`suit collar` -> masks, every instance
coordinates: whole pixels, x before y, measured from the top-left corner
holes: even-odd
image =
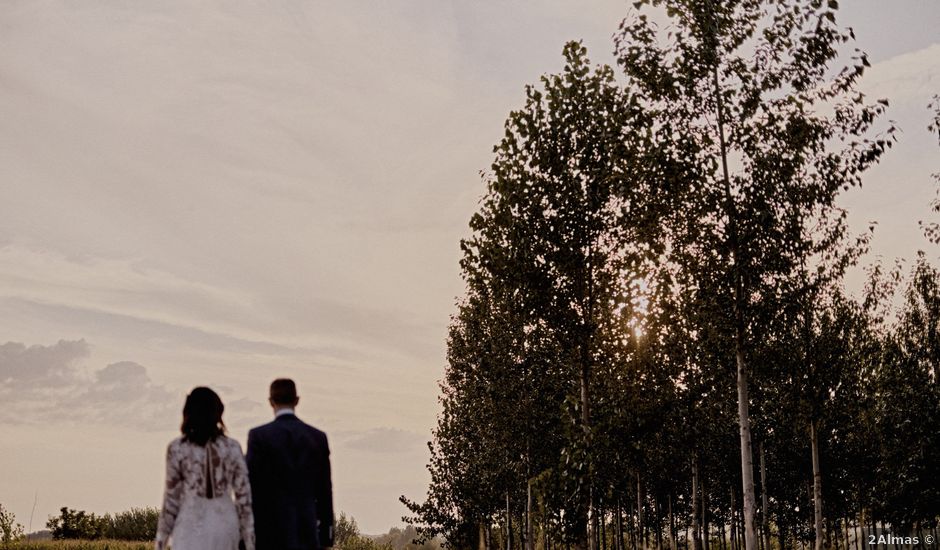
[[[289,415],[294,416],[296,411],[292,408],[281,408],[275,411],[275,418],[281,417],[282,416]]]

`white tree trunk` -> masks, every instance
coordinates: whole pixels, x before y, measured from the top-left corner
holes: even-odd
[[[641,550],[646,550],[646,542],[643,507],[643,497],[641,480],[639,472],[637,474],[637,514],[638,520],[639,542],[638,548]]]
[[[508,491],[505,493],[506,501],[506,550],[512,550],[512,518],[511,513],[509,492]]]
[[[823,526],[822,475],[820,467],[818,443],[818,435],[815,421],[811,421],[810,425],[811,437],[811,444],[813,475],[813,495],[815,534],[815,550],[823,550]]]
[[[692,466],[692,493],[691,512],[692,520],[691,524],[692,534],[693,550],[702,550],[699,522],[699,517],[698,513],[699,507],[699,495],[698,488],[699,484],[698,477],[698,468],[697,459],[693,459]]]
[[[532,517],[532,510],[533,500],[531,480],[527,484],[527,498],[526,507],[525,530],[525,538],[526,536],[525,546],[526,550],[534,550],[533,524]]]
[[[764,542],[764,550],[770,550],[769,513],[769,499],[767,487],[767,483],[764,445],[762,441],[760,444],[760,466],[761,474],[762,496],[762,530]]]
[[[669,533],[669,546],[670,550],[677,550],[676,538],[675,529],[675,525],[672,506],[672,497],[673,496],[669,495],[668,500],[668,511]]]
[[[745,550],[757,550],[757,539],[755,525],[755,496],[753,474],[752,449],[749,413],[748,381],[743,349],[741,343],[742,335],[738,334],[736,349],[738,404],[741,450],[742,484],[742,491],[744,507],[745,533],[744,531]],[[742,331],[740,325],[737,330]]]

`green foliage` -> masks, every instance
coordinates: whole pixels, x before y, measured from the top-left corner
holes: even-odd
[[[45,540],[43,541],[22,541],[8,547],[12,550],[152,550],[153,546],[153,542],[137,542],[106,540],[87,541],[83,540]]]
[[[346,515],[344,512],[341,512],[335,523],[334,530],[334,542],[337,547],[343,547],[349,541],[360,536],[358,525],[355,519]]]
[[[108,539],[134,541],[144,541],[153,540],[156,536],[157,527],[159,518],[159,510],[155,508],[131,508],[133,509],[112,515],[106,515],[107,527],[103,536]]]
[[[108,525],[107,519],[84,511],[61,507],[59,516],[51,517],[47,523],[47,527],[52,532],[53,538],[57,540],[68,539],[94,540],[103,538]]]
[[[874,374],[872,387],[879,397],[874,403],[875,411],[874,429],[880,440],[876,482],[872,496],[878,513],[896,525],[908,528],[928,518],[940,518],[940,485],[936,473],[940,468],[940,437],[936,426],[940,418],[940,270],[929,264],[922,252],[907,278],[896,323],[884,337],[882,360]]]
[[[862,51],[849,52],[855,35],[836,24],[837,2],[815,0],[756,1],[639,0],[623,23],[615,44],[621,76],[607,66],[591,67],[581,43],[566,44],[564,70],[526,88],[524,107],[509,114],[486,184],[460,263],[466,287],[448,334],[448,361],[441,387],[441,412],[429,446],[431,483],[424,503],[402,498],[423,541],[440,535],[451,548],[573,544],[582,548],[600,544],[601,533],[616,548],[614,529],[640,548],[639,533],[672,538],[689,528],[688,548],[710,547],[707,538],[735,521],[736,548],[755,547],[757,514],[781,548],[839,533],[850,522],[887,521],[899,529],[936,525],[938,453],[939,275],[922,257],[908,283],[897,269],[886,277],[876,268],[866,296],[857,301],[842,289],[844,274],[866,254],[870,233],[851,236],[838,201],[892,147],[895,129],[883,119],[888,100],[868,100],[857,88],[870,63]],[[812,447],[821,459],[822,501],[812,502]],[[752,481],[757,477],[751,430],[768,468],[766,483]],[[828,514],[819,530],[812,529],[814,506]],[[904,282],[908,284],[902,308],[893,303]],[[653,25],[654,14],[667,16],[669,25]]]
[[[341,512],[334,527],[334,543],[336,548],[340,550],[394,550],[388,543],[380,543],[373,539],[360,533],[358,525],[355,519]]]
[[[935,95],[928,107],[931,113],[931,118],[927,128],[928,131],[935,135],[940,143],[940,95]],[[925,235],[929,241],[935,244],[940,244],[940,223],[936,222],[926,222],[919,222]],[[938,197],[931,201],[930,206],[931,210],[936,214],[940,214],[940,189],[938,189]],[[932,175],[936,183],[940,186],[940,170]]]
[[[413,525],[408,525],[403,529],[395,527],[390,529],[388,533],[378,536],[373,539],[380,547],[389,547],[393,550],[440,550],[441,546],[440,541],[436,538],[416,545],[416,541],[421,537],[418,531]]]
[[[0,503],[0,543],[7,544],[17,541],[23,536],[23,526],[17,522],[13,513],[7,510]]]
[[[562,73],[543,77],[540,87],[527,87],[525,105],[510,115],[490,173],[486,175],[487,189],[480,211],[471,219],[472,237],[460,243],[464,254],[461,264],[469,291],[452,323],[448,341],[448,367],[442,387],[442,412],[431,449],[431,488],[423,505],[404,499],[423,538],[444,535],[449,545],[463,547],[475,543],[482,527],[498,520],[505,524],[527,507],[528,487],[539,477],[538,498],[551,502],[552,518],[566,538],[583,539],[598,465],[593,462],[591,409],[605,400],[594,388],[612,367],[623,368],[630,345],[619,334],[634,312],[635,280],[641,269],[655,254],[656,213],[649,202],[662,188],[639,176],[650,161],[642,157],[649,124],[631,96],[616,83],[610,66],[592,67],[581,43],[570,43],[564,48],[565,65]]]
[[[67,539],[94,540],[102,539],[136,541],[148,541],[155,539],[159,514],[159,510],[152,508],[134,508],[130,510],[112,515],[108,514],[101,516],[83,511],[62,507],[58,516],[51,517],[47,523],[54,539],[59,540]]]

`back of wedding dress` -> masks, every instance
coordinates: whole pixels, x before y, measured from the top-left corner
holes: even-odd
[[[250,488],[244,456],[238,443],[226,436],[220,436],[203,446],[177,438],[168,445],[166,463],[166,482],[163,505],[158,524],[157,547],[162,549],[169,539],[174,550],[236,550],[240,538],[245,541],[246,550],[254,550],[254,532]]]

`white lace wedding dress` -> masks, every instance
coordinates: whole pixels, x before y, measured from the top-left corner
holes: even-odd
[[[237,550],[239,539],[244,540],[246,550],[254,550],[254,531],[250,487],[245,459],[239,444],[234,440],[224,436],[220,436],[203,446],[177,438],[168,445],[166,464],[166,483],[163,503],[157,530],[157,548],[165,548],[167,541],[173,550]]]

